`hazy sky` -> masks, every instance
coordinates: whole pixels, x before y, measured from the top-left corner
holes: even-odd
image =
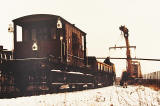
[[[0,11],[1,15],[0,26],[1,31],[0,38],[1,36],[0,42],[1,46],[3,44],[5,48],[11,48],[12,42],[12,35],[8,33],[8,27],[12,20],[19,17],[32,14],[51,14],[58,15],[64,18],[70,22],[74,24],[85,32],[87,33],[87,41],[88,55],[100,57],[105,57],[110,55],[112,57],[125,57],[125,50],[116,49],[118,50],[112,50],[109,54],[109,50],[108,48],[115,45],[120,46],[125,45],[124,38],[120,35],[121,33],[119,29],[119,25],[125,25],[129,30],[129,34],[130,45],[137,46],[136,52],[133,49],[132,54],[134,55],[136,54],[136,57],[145,58],[156,58],[160,59],[160,48],[159,50],[160,40],[160,1],[158,0],[78,0],[20,0],[6,0],[1,2]],[[148,73],[154,71],[160,70],[160,62],[141,61],[142,73]],[[127,62],[124,60],[114,60],[113,62],[116,64],[117,74],[119,76],[121,72],[127,66],[123,65]]]

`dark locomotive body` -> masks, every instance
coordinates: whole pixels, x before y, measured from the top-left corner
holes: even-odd
[[[114,64],[107,64],[97,61],[95,57],[86,57],[86,33],[82,31],[73,24],[70,23],[61,17],[59,16],[44,14],[40,14],[36,15],[32,15],[26,16],[13,20],[14,26],[14,51],[5,51],[1,46],[0,52],[1,56],[0,57],[1,62],[0,65],[1,75],[0,84],[1,82],[0,91],[1,97],[4,97],[4,95],[14,95],[20,92],[22,95],[30,93],[34,94],[36,92],[54,92],[58,89],[66,85],[70,88],[77,88],[77,89],[86,87],[90,88],[94,88],[100,86],[105,86],[112,85],[115,77],[115,73]]]

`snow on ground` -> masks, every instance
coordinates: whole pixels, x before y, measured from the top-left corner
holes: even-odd
[[[160,106],[160,91],[155,91],[149,88],[141,86],[128,86],[128,88],[123,88],[119,86],[115,85],[116,86],[112,86],[103,88],[89,90],[73,92],[65,93],[53,94],[41,95],[39,96],[23,97],[8,99],[0,99],[0,106]]]

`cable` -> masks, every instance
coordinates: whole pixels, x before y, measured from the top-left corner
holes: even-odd
[[[154,61],[160,61],[160,59],[151,59],[147,58],[149,59],[145,58],[129,58],[132,60],[141,60]],[[126,58],[122,58],[112,57],[108,58],[111,59],[128,59]],[[108,57],[96,57],[96,59],[106,59]]]

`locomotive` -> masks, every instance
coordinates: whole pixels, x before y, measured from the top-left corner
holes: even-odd
[[[55,92],[59,89],[63,89],[64,84],[70,89],[74,88],[78,89],[82,89],[85,87],[90,88],[94,88],[107,86],[112,85],[115,79],[115,71],[114,64],[109,61],[105,62],[98,62],[95,56],[86,56],[86,33],[81,30],[60,16],[47,14],[35,14],[21,17],[13,20],[13,33],[14,37],[13,42],[14,50],[10,51],[3,49],[3,46],[0,46],[0,98],[9,97],[15,97],[16,94],[25,95],[31,93],[32,95],[38,92],[49,93]]]

